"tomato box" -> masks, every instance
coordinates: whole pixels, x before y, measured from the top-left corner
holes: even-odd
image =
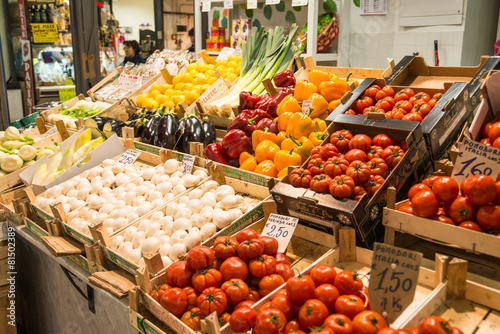
[[[330,134],[340,129],[348,129],[354,134],[365,134],[373,138],[377,134],[386,133],[392,135],[397,142],[406,141],[408,149],[399,164],[390,172],[382,186],[370,199],[365,195],[358,201],[347,199],[338,199],[328,194],[317,193],[309,189],[292,187],[289,176],[287,176],[272,188],[271,192],[276,202],[280,213],[286,215],[297,217],[305,224],[310,224],[319,228],[331,228],[337,222],[343,225],[354,227],[358,236],[357,240],[362,245],[370,247],[380,234],[382,209],[385,205],[387,187],[393,186],[405,196],[407,194],[401,190],[406,188],[423,174],[430,164],[430,161],[422,135],[420,124],[416,122],[409,122],[391,119],[375,120],[353,115],[339,115],[326,131]],[[323,145],[330,140],[326,139]],[[307,160],[303,166],[307,166]]]
[[[411,86],[399,86],[391,85],[396,92],[406,88],[411,88],[415,93],[420,92],[428,93],[431,97],[438,92],[444,94],[421,123],[421,128],[425,138],[432,160],[438,160],[442,155],[446,148],[450,147],[452,143],[458,136],[463,125],[472,115],[472,111],[469,104],[467,83],[457,82],[455,83],[441,83],[440,88],[423,88]],[[346,102],[341,104],[327,119],[333,121],[339,115],[343,114],[349,109],[353,109],[356,102],[363,94],[365,89],[373,85],[377,85],[382,88],[388,86],[383,79],[378,79],[368,78],[363,81],[353,94]]]

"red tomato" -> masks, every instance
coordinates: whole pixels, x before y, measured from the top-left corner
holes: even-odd
[[[214,250],[208,247],[204,246],[197,246],[188,251],[186,261],[188,266],[194,270],[200,270],[209,267],[213,263],[215,256]]]
[[[362,291],[361,291],[357,294],[358,298],[359,296],[365,304],[366,311],[367,310],[371,310],[370,299],[368,293],[368,287],[366,286],[364,286]]]
[[[356,294],[363,290],[363,283],[357,274],[347,270],[345,270],[338,273],[335,278],[334,282],[334,286],[339,290],[340,295],[345,295]]]
[[[246,300],[239,303],[234,307],[233,311],[234,311],[242,307],[251,307],[257,302],[250,300]]]
[[[193,308],[197,307],[197,299],[199,295],[199,292],[194,289],[193,287],[189,286],[182,289],[186,295],[187,297],[187,304],[188,302],[187,308],[188,310]]]
[[[497,122],[493,124],[488,131],[488,138],[493,142],[496,138],[500,137],[500,122]]]
[[[262,240],[258,239],[251,239],[243,241],[239,244],[238,249],[238,256],[243,260],[251,260],[258,257],[262,255],[264,250],[264,243]]]
[[[200,326],[201,315],[200,311],[198,308],[194,308],[184,313],[181,318],[181,321],[194,331],[201,331],[201,324]]]
[[[371,98],[371,99],[375,99],[376,94],[380,91],[380,87],[378,85],[374,85],[368,88],[364,91],[364,96],[367,96]]]
[[[244,332],[250,329],[255,326],[257,315],[256,311],[249,307],[242,307],[232,312],[229,322],[231,329],[235,332]]]
[[[186,294],[182,289],[178,288],[172,288],[164,293],[161,299],[160,304],[166,309],[174,315],[179,316],[183,314],[187,306],[187,298]]]
[[[150,295],[153,299],[159,303],[160,303],[161,298],[164,293],[171,288],[170,286],[166,284],[162,284],[162,285],[157,287],[157,289],[156,289],[150,293]]]
[[[446,320],[441,317],[437,316],[430,316],[425,318],[421,321],[419,325],[418,330],[420,334],[448,334],[452,333],[452,328]]]
[[[278,246],[278,241],[274,238],[266,236],[262,236],[261,235],[260,240],[262,240],[264,244],[264,249],[263,254],[272,255],[274,256],[277,253],[279,245]]]
[[[483,138],[488,137],[488,133],[490,128],[493,126],[494,122],[488,122],[488,123],[484,125],[481,131],[482,136]]]
[[[329,327],[325,325],[323,325],[318,327],[314,326],[310,328],[312,330],[308,333],[311,334],[336,334],[334,330]]]
[[[366,194],[367,194],[366,190],[361,186],[355,186],[354,188],[354,192],[353,194],[354,198],[356,201],[360,201],[362,197]]]
[[[221,236],[216,238],[214,245],[215,256],[220,260],[224,260],[230,257],[237,255],[237,250],[239,243],[236,239],[230,236]]]
[[[173,287],[177,287],[182,288],[187,286],[191,283],[191,279],[195,272],[187,265],[186,261],[179,261],[172,264],[167,268],[166,273],[166,280],[167,284]]]
[[[355,149],[359,149],[363,151],[365,151],[369,149],[372,144],[372,141],[370,137],[366,135],[362,134],[355,134],[349,142],[348,146],[350,150]]]
[[[265,276],[259,283],[259,295],[261,296],[265,296],[267,295],[285,283],[283,278],[279,275],[275,274],[271,274],[273,275]]]
[[[256,302],[260,300],[260,295],[257,289],[252,287],[249,288],[249,293],[248,300],[251,301]]]
[[[361,298],[355,295],[341,295],[336,301],[335,306],[336,312],[343,314],[352,319],[358,314],[364,311],[364,304]]]
[[[251,229],[247,228],[245,229],[244,229],[239,232],[238,233],[236,237],[237,241],[240,243],[247,240],[252,239],[256,239],[260,237],[260,235],[256,232]]]
[[[389,112],[394,106],[396,101],[392,98],[394,97],[387,96],[380,100],[379,100],[375,106],[385,111],[385,112]]]
[[[287,280],[295,275],[290,265],[282,263],[278,263],[276,266],[276,274],[280,275],[284,279],[285,283]]]
[[[397,165],[402,159],[404,155],[404,151],[398,146],[391,145],[386,148],[379,154],[381,158],[385,160],[389,168],[395,168]]]
[[[423,118],[419,113],[415,112],[411,112],[403,116],[402,120],[412,121],[421,122],[422,122]]]
[[[389,146],[391,145],[395,145],[395,141],[393,137],[389,135],[385,134],[378,134],[373,138],[372,145],[381,147],[384,149]]]
[[[282,263],[286,264],[291,265],[290,259],[284,254],[282,253],[276,253],[276,256],[275,256],[277,264]]]
[[[257,315],[256,322],[254,327],[252,333],[257,334],[283,334],[286,326],[286,318],[283,313],[279,310],[275,309],[268,309],[266,310],[260,310]]]
[[[258,289],[261,278],[259,278],[249,274],[249,275],[245,281],[249,287],[253,287]]]
[[[388,96],[387,95],[384,91],[381,90],[377,92],[375,96],[375,100],[378,101],[383,99]]]
[[[197,291],[201,292],[205,289],[209,287],[220,287],[223,281],[222,274],[218,270],[211,268],[207,269],[204,269],[195,273],[191,279],[191,284]]]
[[[328,265],[316,265],[310,272],[310,276],[314,282],[316,287],[317,287],[322,284],[333,284],[334,280],[336,276],[336,272],[334,268]]]
[[[334,313],[335,311],[335,302],[339,296],[340,295],[337,288],[331,284],[320,284],[315,290],[315,298],[323,302],[328,309],[330,313]]]
[[[428,186],[431,190],[435,181],[441,177],[439,176],[431,176],[429,177],[428,177],[422,181],[423,184]]]
[[[423,190],[415,194],[412,199],[411,204],[414,214],[418,216],[426,218],[430,218],[436,215],[439,209],[439,203],[435,195],[432,191]]]
[[[356,160],[359,160],[365,162],[366,160],[366,154],[363,150],[357,149],[352,149],[347,152],[344,157],[349,163],[351,163]]]
[[[355,102],[355,108],[354,108],[358,113],[362,113],[363,110],[368,107],[373,106],[374,102],[373,99],[367,96],[363,96]]]
[[[495,230],[500,229],[500,205],[491,204],[487,204],[482,206],[478,209],[476,217],[477,221],[484,229],[489,230]]]
[[[225,310],[227,306],[227,299],[226,295],[222,290],[218,288],[211,287],[204,290],[197,299],[198,307],[203,315],[206,316],[216,311],[219,317]]]
[[[455,225],[454,221],[450,218],[444,215],[439,215],[439,214],[435,216],[432,219],[443,223],[451,225]]]
[[[382,186],[385,180],[383,176],[377,175],[371,175],[368,181],[363,185],[369,196],[372,197]]]
[[[418,183],[418,184],[413,185],[410,189],[408,193],[408,199],[411,201],[414,195],[419,192],[423,190],[431,191],[431,189],[426,185],[422,183]]]
[[[401,206],[398,210],[398,211],[406,213],[413,215],[414,214],[413,211],[413,207],[412,209],[411,205],[403,205],[405,206]]]
[[[244,280],[248,277],[248,268],[246,263],[238,257],[230,257],[223,262],[220,268],[220,271],[225,281],[229,280],[233,278],[238,278]]]
[[[495,200],[494,203],[495,204],[500,204],[500,181],[498,181],[495,183],[496,187],[497,195]]]
[[[447,211],[450,218],[456,223],[460,223],[464,221],[476,219],[475,218],[477,210],[477,206],[471,202],[468,197],[458,196],[448,207]]]
[[[286,285],[286,289],[290,296],[293,302],[298,303],[304,303],[306,300],[314,298],[315,294],[314,292],[315,286],[313,279],[308,275],[303,276],[299,275],[300,276],[293,277],[288,280]]]
[[[464,334],[463,331],[456,327],[452,327],[453,333],[454,334]]]
[[[394,90],[391,86],[387,85],[382,88],[382,92],[383,90],[385,94],[386,93],[387,96],[389,96],[393,97],[395,94]]]
[[[377,334],[378,330],[382,329],[387,327],[386,321],[379,313],[372,311],[363,311],[355,316],[352,322],[353,332],[363,334]]]
[[[249,265],[248,265],[251,276],[252,275],[259,278],[270,275],[275,273],[276,269],[276,260],[271,256],[263,254],[263,255],[254,259],[250,261]],[[271,238],[275,240],[277,239]]]
[[[465,221],[461,223],[457,226],[464,228],[475,231],[479,232],[483,232],[482,228],[476,223],[472,221]]]
[[[316,327],[322,325],[329,314],[328,308],[326,307],[324,303],[317,299],[310,299],[305,302],[300,308],[299,313],[299,320],[300,324],[306,328]]]
[[[401,332],[392,328],[388,327],[384,328],[378,331],[377,334],[400,334]]]
[[[313,177],[310,183],[310,189],[316,192],[323,193],[328,193],[329,191],[329,187],[332,181],[331,177],[325,174],[321,174]]]
[[[352,331],[352,323],[350,318],[343,314],[332,314],[326,318],[325,323],[326,325],[334,330],[336,334],[350,334]]]
[[[330,143],[334,145],[338,150],[339,151],[347,151],[350,140],[353,138],[353,134],[348,130],[338,130],[340,131],[335,131],[330,137]]]
[[[462,195],[467,196],[471,202],[477,205],[482,205],[487,204],[495,200],[497,196],[495,181],[494,179],[488,176],[484,175],[476,175],[474,176],[468,177],[462,181],[461,185],[461,189]]]
[[[246,283],[240,279],[231,279],[231,280],[224,282],[221,287],[221,290],[226,294],[227,302],[232,305],[235,305],[247,299],[249,293],[249,289]]]
[[[285,329],[285,333],[295,332],[293,333],[298,334],[304,333],[304,329],[300,324],[298,320],[299,319],[293,319],[289,321],[288,321]]]
[[[492,146],[496,148],[500,148],[500,137],[499,137],[493,141]]]
[[[437,199],[441,202],[449,203],[456,199],[459,193],[459,185],[454,179],[450,177],[442,176],[436,180],[433,184],[432,190],[436,196]]]
[[[287,320],[291,320],[295,317],[296,313],[296,306],[293,302],[289,296],[288,292],[284,289],[283,290],[279,290],[273,298],[271,302],[270,308],[278,309],[283,312]]]
[[[366,182],[370,179],[370,173],[371,175],[370,169],[366,164],[360,161],[353,161],[349,166],[347,169],[345,174],[350,177],[354,180],[355,184],[362,184]]]

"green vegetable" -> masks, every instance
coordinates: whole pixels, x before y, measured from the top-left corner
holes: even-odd
[[[14,149],[18,149],[26,145],[26,143],[22,141],[12,140],[11,140],[4,142],[2,145],[3,148],[10,150]]]
[[[32,139],[26,135],[21,135],[18,129],[12,126],[9,126],[6,130],[4,134],[4,140],[7,141],[20,141],[30,145],[34,143],[33,139]]]

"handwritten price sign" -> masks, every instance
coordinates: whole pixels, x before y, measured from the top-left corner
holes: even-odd
[[[302,113],[307,115],[308,114],[310,110],[313,105],[313,101],[311,100],[304,100],[302,104]]]
[[[189,174],[191,173],[194,165],[195,157],[195,156],[187,154],[183,156],[182,166],[184,169],[184,173]]]
[[[404,249],[383,244],[375,243],[374,247],[373,258],[370,276],[369,292],[370,300],[375,301],[371,303],[372,309],[383,315],[388,323],[392,323],[406,308],[413,300],[417,283],[422,254]]]
[[[138,158],[141,153],[138,151],[130,149],[127,149],[118,160],[117,162],[119,162],[127,166],[133,164],[137,158]]]
[[[276,214],[271,214],[266,223],[261,235],[265,235],[277,239],[279,245],[278,252],[285,253],[291,238],[298,223],[299,219],[294,217],[290,217]]]
[[[453,169],[452,176],[459,184],[467,177],[482,174],[490,176],[496,179],[500,166],[500,150],[491,146],[487,146],[475,141],[465,138],[460,148],[458,156]]]

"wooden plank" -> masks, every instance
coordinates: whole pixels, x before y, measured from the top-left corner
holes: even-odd
[[[42,242],[55,257],[59,257],[78,254],[83,254],[84,252],[79,244],[74,240],[68,237],[62,237],[44,236],[40,238]]]
[[[267,92],[272,96],[275,96],[277,92],[275,87],[270,79],[267,78],[263,80],[262,83]]]
[[[64,126],[64,122],[62,120],[58,120],[57,122],[56,120],[56,126],[60,134],[62,139],[65,140],[68,138],[69,138],[69,134],[65,125]]]
[[[356,249],[355,234],[355,230],[351,228],[341,228],[339,231],[339,247],[340,261],[345,262],[356,261]]]
[[[38,116],[40,117],[36,117],[35,120],[37,128],[41,135],[47,132],[47,129],[44,122],[42,117]]]
[[[461,299],[465,298],[466,285],[467,275],[467,261],[462,259],[454,258],[449,262],[447,272],[448,284],[447,299]]]
[[[475,334],[484,334],[499,333],[500,331],[500,313],[495,311],[491,311],[488,315],[478,326],[476,331]]]
[[[459,328],[465,333],[473,333],[476,328],[480,323],[489,311],[489,309],[480,305],[467,300],[462,299],[460,300],[448,300],[441,305],[432,315],[438,315],[449,321],[450,325]]]

